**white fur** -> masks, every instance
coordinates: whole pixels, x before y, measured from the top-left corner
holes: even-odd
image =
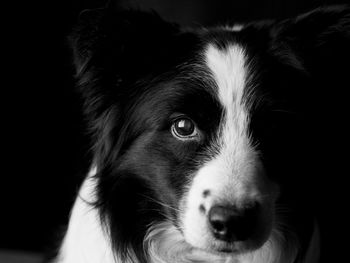
[[[103,229],[99,218],[98,211],[91,205],[95,200],[95,179],[93,176],[96,172],[96,167],[90,171],[90,172],[80,190],[71,213],[68,229],[58,256],[56,263],[115,263],[109,240],[107,233]]]

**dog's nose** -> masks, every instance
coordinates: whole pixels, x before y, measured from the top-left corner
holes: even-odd
[[[213,206],[209,211],[208,215],[208,219],[211,230],[214,236],[218,239],[228,242],[239,241],[243,241],[249,239],[254,233],[257,226],[258,221],[259,203],[252,203],[241,208],[237,208],[233,206],[229,206],[217,205]]]

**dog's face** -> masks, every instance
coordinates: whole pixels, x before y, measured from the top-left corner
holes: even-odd
[[[307,130],[308,121],[305,109],[309,96],[306,89],[310,81],[300,61],[287,44],[276,40],[278,30],[272,31],[269,24],[253,24],[238,30],[229,27],[183,32],[153,16],[129,12],[122,13],[112,18],[99,12],[91,13],[73,38],[80,85],[86,100],[86,112],[90,120],[95,146],[95,162],[97,166],[99,205],[102,216],[108,223],[116,249],[121,249],[129,243],[140,245],[151,225],[167,222],[193,247],[215,253],[231,253],[239,255],[259,248],[281,229],[280,202],[290,201],[292,208],[306,212],[307,202],[300,202],[309,186],[306,176],[310,171],[304,164],[311,161],[307,153],[312,144]],[[286,197],[298,188],[291,201]],[[299,224],[298,219],[291,218],[292,223]],[[282,32],[288,38],[289,30]]]
[[[131,110],[124,114],[130,124],[128,133],[138,133],[119,158],[121,171],[127,171],[127,176],[144,182],[150,192],[144,194],[143,199],[160,204],[161,220],[169,220],[178,227],[187,242],[196,247],[211,251],[221,251],[241,253],[261,246],[269,236],[274,222],[274,204],[278,195],[278,187],[267,176],[261,159],[257,141],[251,127],[251,114],[256,103],[249,81],[250,71],[245,51],[237,42],[228,43],[226,47],[220,47],[208,40],[199,49],[201,58],[189,65],[181,66],[174,75],[154,83],[140,83],[146,88],[138,96]]]

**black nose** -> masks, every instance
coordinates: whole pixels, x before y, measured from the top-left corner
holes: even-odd
[[[238,241],[243,241],[248,239],[253,236],[257,226],[258,220],[259,205],[256,203],[245,206],[244,208],[237,209],[236,207],[230,206],[215,205],[209,210],[208,217],[209,222],[212,232],[216,238],[227,242]]]

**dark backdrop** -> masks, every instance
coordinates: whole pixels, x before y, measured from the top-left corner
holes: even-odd
[[[0,186],[1,203],[0,214],[0,248],[20,249],[38,251],[46,250],[65,224],[82,174],[86,147],[84,138],[80,112],[80,103],[74,91],[73,85],[71,61],[66,39],[80,11],[86,8],[100,7],[105,1],[99,0],[48,0],[50,1],[32,3],[30,0],[25,3],[15,2],[10,8],[2,8],[5,29],[1,34],[3,43],[7,47],[2,49],[3,74],[1,90],[1,104],[3,108],[2,130],[6,133],[2,137],[3,164],[1,169]],[[146,9],[150,7],[159,11],[165,18],[185,25],[196,24],[209,25],[219,21],[236,20],[241,22],[264,18],[285,18],[321,5],[339,3],[345,3],[350,1],[324,0],[230,0],[217,1],[189,0],[174,1],[153,0],[134,1],[125,0],[121,3]]]

